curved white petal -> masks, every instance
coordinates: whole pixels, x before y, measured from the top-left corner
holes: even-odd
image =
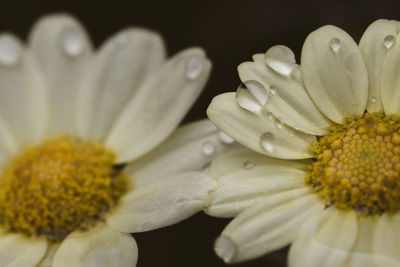
[[[48,112],[47,105],[47,92],[39,71],[30,51],[25,49],[22,43],[15,36],[8,34],[2,34],[0,37],[0,52],[2,56],[0,59],[0,120],[2,125],[1,130],[1,142],[5,150],[11,152],[24,145],[35,143],[43,138],[46,125]],[[6,58],[2,58],[6,53],[14,54],[13,61],[6,61]]]
[[[29,38],[29,43],[49,91],[50,117],[50,122],[48,134],[52,135],[62,133],[77,134],[76,122],[74,121],[76,109],[76,100],[80,83],[82,79],[86,74],[92,54],[92,48],[86,33],[81,25],[72,17],[65,15],[52,15],[41,18],[34,27]]]
[[[360,51],[353,39],[344,31],[334,26],[324,26],[311,33],[306,39],[302,50],[301,61],[304,80],[307,90],[317,106],[326,116],[335,122],[342,123],[347,115],[362,115],[366,107],[368,95],[368,77],[367,70]]]
[[[399,35],[400,28],[400,24],[397,22],[388,22],[386,23],[391,26],[386,26],[378,36],[377,38],[381,37],[380,40],[377,40],[377,45],[381,44],[383,50],[385,48],[386,55],[380,57],[378,62],[382,61],[381,68],[381,74],[379,78],[382,101],[383,108],[386,114],[391,115],[396,114],[400,114],[400,87],[399,85],[400,79],[398,74],[400,70],[400,33]],[[385,32],[389,35],[384,36]],[[388,39],[385,42],[385,38],[390,38]]]
[[[190,172],[172,175],[137,188],[123,197],[116,211],[107,218],[107,222],[110,227],[119,231],[132,233],[152,230],[167,226],[178,222],[187,218],[206,207],[209,201],[208,193],[216,188],[215,181],[207,175],[201,172]]]
[[[303,226],[298,236],[293,243],[290,249],[289,256],[289,267],[343,267],[346,261],[350,256],[352,247],[355,243],[358,233],[358,226],[357,217],[355,213],[351,211],[348,212],[340,211],[333,207],[323,211],[320,215],[315,217],[308,223]]]
[[[383,106],[387,106],[384,111],[389,114],[397,113],[391,108],[393,105],[393,94],[396,94],[395,88],[395,84],[389,85],[382,80],[382,72],[387,54],[394,44],[399,26],[396,21],[392,21],[380,19],[371,24],[366,30],[361,39],[359,46],[365,61],[368,72],[369,84],[369,94],[367,106],[367,110],[370,112],[378,112],[383,111]],[[382,81],[387,86],[385,87],[381,86]],[[383,105],[382,99],[386,104]],[[383,99],[381,98],[381,90],[382,94]],[[396,73],[391,72],[392,75]],[[392,79],[397,77],[392,77]]]
[[[117,232],[111,229],[104,224],[102,224],[86,232],[73,232],[62,242],[54,257],[53,263],[53,267],[107,267],[111,266],[130,267],[136,266],[138,256],[138,252],[136,243],[132,236],[128,234]]]
[[[262,113],[256,114],[240,108],[236,102],[235,93],[225,93],[214,98],[207,110],[208,117],[223,131],[234,138],[235,140],[251,149],[263,154],[280,158],[295,159],[309,158],[313,156],[312,152],[309,149],[312,143],[316,140],[314,136],[308,135],[294,130],[279,122],[269,118],[267,114]]]
[[[238,215],[225,229],[217,240],[215,246],[216,253],[226,262],[238,262],[254,258],[287,245],[296,237],[299,227],[308,220],[311,220],[317,213],[322,212],[323,206],[318,202],[316,194],[309,194],[305,196],[299,193],[300,189],[297,189],[269,196],[264,199],[258,204]],[[303,189],[310,192],[308,188]]]
[[[253,82],[255,85],[248,86],[250,91],[252,86],[258,86],[269,95],[264,105],[265,108],[273,113],[282,122],[294,128],[306,133],[316,135],[322,135],[328,127],[332,124],[317,108],[311,99],[303,85],[295,80],[288,76],[281,75],[266,65],[265,62],[255,61],[257,62],[247,62],[240,64],[238,68],[240,79],[246,84]]]
[[[217,189],[211,193],[211,201],[210,205],[205,211],[208,215],[219,217],[233,217],[254,204],[263,201],[263,197],[280,192],[304,187],[304,181],[305,173],[303,169],[305,167],[305,163],[298,161],[290,161],[267,157],[248,150],[244,148],[238,148],[229,150],[213,161],[209,172],[217,181]],[[305,195],[308,191],[303,190]]]
[[[106,146],[113,148],[118,154],[117,162],[125,162],[138,158],[158,145],[174,130],[198,96],[206,83],[211,68],[211,64],[207,59],[202,49],[195,48],[184,50],[169,60],[154,77],[149,78],[138,90],[135,95],[129,102],[115,122],[110,132],[105,141]]]
[[[375,228],[373,239],[372,250],[376,258],[377,266],[400,266],[400,232],[397,230],[400,229],[400,215],[384,214],[378,218],[376,223]]]
[[[22,235],[18,234],[8,234],[4,232],[0,234],[0,266],[15,267],[33,267],[40,262],[42,258],[46,253],[47,248],[48,244],[46,240],[42,239],[34,238],[28,238]]]
[[[165,49],[163,41],[159,35],[149,30],[137,28],[131,28],[122,31],[112,37],[102,46],[92,62],[84,79],[79,93],[78,104],[77,121],[80,135],[90,139],[100,140],[105,137],[113,122],[129,100],[134,97],[138,89],[144,82],[148,78],[158,71],[165,59]]]
[[[210,163],[214,159],[223,151],[230,147],[235,146],[232,142],[233,140],[226,136],[221,132],[208,120],[203,120],[183,126],[179,128],[159,146],[141,158],[128,165],[124,171],[132,180],[133,187],[144,185],[155,180],[162,179],[166,176],[178,173],[192,171],[200,171],[208,168]]]

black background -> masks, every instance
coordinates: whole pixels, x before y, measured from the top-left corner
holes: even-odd
[[[15,32],[20,38],[25,39],[33,22],[42,15],[57,12],[69,13],[77,17],[86,27],[96,47],[115,32],[132,25],[145,27],[158,31],[164,38],[170,55],[190,46],[202,46],[207,52],[208,56],[213,62],[213,73],[203,93],[185,119],[188,122],[206,117],[205,111],[213,96],[225,92],[235,90],[240,82],[235,68],[241,62],[250,60],[253,53],[265,52],[271,45],[282,44],[293,48],[298,61],[304,39],[310,32],[323,25],[332,24],[340,27],[345,30],[358,42],[365,28],[376,19],[383,18],[400,20],[400,1],[263,1],[227,1],[223,0],[205,1],[130,1],[123,2],[114,0],[105,2],[95,1],[78,2],[68,1],[57,1],[3,2],[0,11],[0,31]],[[226,266],[213,253],[213,242],[229,220],[209,217],[203,214],[199,214],[179,224],[159,230],[134,235],[139,247],[138,267],[165,266],[194,266]],[[286,248],[256,260],[236,265],[250,267],[262,266],[281,267],[286,266]]]

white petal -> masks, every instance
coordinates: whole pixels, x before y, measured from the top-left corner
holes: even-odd
[[[368,94],[368,79],[367,70],[358,47],[352,38],[344,31],[334,26],[324,26],[313,32],[307,37],[302,50],[301,61],[304,80],[307,90],[317,106],[328,118],[338,123],[343,123],[346,115],[362,115],[366,106]]]
[[[107,146],[113,148],[118,154],[117,162],[123,162],[135,159],[141,156],[158,145],[174,130],[198,96],[206,82],[211,68],[211,64],[201,49],[194,48],[183,51],[168,61],[158,73],[146,81],[138,90],[135,95],[129,102],[113,126],[110,133],[107,137],[105,142]]]
[[[352,247],[355,243],[358,234],[357,223],[357,218],[355,213],[351,211],[347,212],[338,210],[332,207],[322,213],[314,218],[308,223],[303,226],[298,236],[295,240],[290,249],[289,256],[289,266],[294,267],[340,267],[344,265],[345,261],[349,258]]]
[[[238,215],[225,229],[217,240],[215,246],[216,253],[223,258],[225,262],[238,262],[258,257],[269,252],[285,246],[292,242],[296,235],[300,226],[305,222],[323,210],[323,206],[319,202],[315,194],[310,194],[305,196],[297,189],[269,196],[264,199],[258,204]],[[310,192],[308,188],[303,189]],[[229,242],[232,242],[228,247]]]
[[[53,135],[62,133],[77,134],[75,118],[76,106],[76,100],[81,79],[85,76],[92,53],[91,45],[85,32],[81,25],[72,18],[66,15],[53,15],[42,18],[35,26],[30,36],[29,41],[30,45],[49,90],[50,118],[49,134]]]
[[[77,119],[79,130],[81,135],[90,139],[100,140],[104,138],[116,117],[130,99],[135,96],[136,91],[144,81],[159,70],[165,58],[165,50],[163,42],[160,36],[153,32],[143,29],[134,28],[124,30],[111,38],[104,44],[92,62],[86,77],[82,83],[78,100],[78,108]]]
[[[381,66],[381,74],[379,78],[382,101],[383,108],[386,114],[391,115],[396,114],[400,114],[400,84],[399,86],[400,79],[398,74],[400,70],[400,34],[398,33],[400,29],[400,24],[397,22],[390,22],[386,23],[391,26],[386,26],[378,36],[382,36],[378,42],[377,40],[377,45],[381,44],[382,48],[386,50],[386,55],[378,58],[382,61]],[[389,33],[385,37],[380,35],[385,33]],[[385,42],[385,38],[389,38],[390,41],[386,40]]]
[[[281,75],[267,66],[264,62],[256,62],[246,62],[239,65],[238,69],[240,78],[245,84],[251,81],[257,82],[268,94],[268,98],[265,103],[264,106],[283,122],[288,125],[294,128],[309,134],[318,135],[322,135],[327,127],[332,124],[315,106],[303,85],[294,80],[289,76],[285,76]]]
[[[161,179],[138,188],[134,188],[132,192],[126,195],[122,198],[118,208],[107,220],[107,223],[113,228],[119,231],[126,232],[140,232],[147,231],[167,226],[176,223],[189,217],[202,209],[208,204],[209,200],[208,193],[216,187],[215,182],[211,177],[201,172],[191,172],[189,173],[181,173]]]
[[[280,158],[293,159],[311,158],[313,155],[309,148],[315,140],[314,136],[307,135],[292,129],[276,121],[269,119],[267,113],[256,114],[243,109],[238,106],[235,97],[235,93],[225,93],[214,98],[208,108],[207,113],[209,117],[218,127],[237,141],[251,149],[263,154]]]
[[[1,57],[0,60],[0,113],[2,127],[1,132],[2,138],[2,142],[7,150],[14,150],[18,147],[37,142],[43,138],[46,125],[48,112],[46,94],[47,92],[39,71],[30,51],[25,49],[20,41],[14,36],[8,34],[0,35],[0,53],[8,53],[3,44],[7,42],[8,46],[17,47],[14,53],[18,54],[14,64],[1,64]],[[10,134],[15,136],[11,138]]]
[[[304,181],[305,173],[303,169],[305,165],[300,162],[276,159],[249,152],[245,154],[242,148],[240,149],[232,149],[235,151],[228,151],[214,161],[209,171],[217,180],[218,189],[211,193],[211,204],[205,211],[208,215],[220,217],[233,217],[257,202],[263,201],[263,197],[276,193],[293,189],[304,187]],[[219,177],[213,175],[220,173]],[[305,190],[304,194],[309,191]]]
[[[28,238],[19,234],[11,234],[1,233],[0,238],[0,266],[15,267],[33,267],[40,262],[42,258],[45,254],[48,246],[47,241],[43,239],[32,238]]]
[[[394,91],[395,87],[394,84],[390,85],[383,82],[385,85],[389,85],[388,87],[381,87],[382,78],[381,78],[383,66],[387,53],[393,47],[397,34],[398,24],[394,21],[385,20],[381,19],[374,22],[367,28],[360,41],[359,46],[365,61],[368,72],[369,84],[369,94],[367,106],[367,110],[370,112],[378,112],[383,111],[383,108],[381,96],[381,89],[386,89],[383,93],[385,105],[386,105],[385,112],[391,114],[396,113],[395,110],[391,110],[393,103],[393,96],[396,92]],[[393,76],[395,72],[391,72]]]
[[[200,171],[208,168],[211,161],[217,157],[221,152],[235,145],[230,143],[230,140],[225,140],[223,134],[208,120],[203,120],[183,126],[177,129],[170,137],[154,150],[130,164],[124,172],[132,179],[134,187],[143,185],[172,174],[191,171]]]
[[[101,224],[95,228],[85,232],[74,232],[68,236],[61,244],[54,257],[53,263],[53,267],[107,267],[111,266],[128,267],[132,267],[136,266],[138,255],[137,246],[135,241],[132,236],[124,233],[117,232],[111,229],[104,224]]]
[[[400,266],[400,257],[399,253],[400,249],[400,234],[398,230],[400,227],[400,216],[398,215],[384,214],[378,218],[376,223],[375,228],[373,239],[372,249],[374,254],[376,254],[376,260],[378,266]]]
[[[46,253],[40,262],[37,266],[38,267],[53,267],[53,260],[56,253],[60,245],[60,243],[50,243],[48,246],[47,252]]]

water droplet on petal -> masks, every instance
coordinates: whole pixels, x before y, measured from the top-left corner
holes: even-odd
[[[207,172],[208,172],[211,166],[211,163],[209,162],[207,163],[202,167],[202,171]]]
[[[377,99],[374,95],[372,98],[371,96],[371,101],[372,103],[376,103],[377,101]]]
[[[202,54],[195,54],[188,58],[186,68],[186,74],[188,78],[192,80],[196,79],[200,76],[204,69],[205,63],[205,56]]]
[[[276,95],[277,94],[277,90],[276,86],[272,85],[270,87],[270,92],[272,95]]]
[[[283,127],[283,122],[279,119],[278,118],[275,122],[276,127],[280,129],[284,128]]]
[[[386,49],[390,49],[393,45],[395,42],[395,37],[392,35],[387,35],[384,39],[384,47],[385,45]]]
[[[226,144],[230,144],[234,143],[235,140],[232,137],[221,131],[219,131],[218,135],[222,142]]]
[[[5,66],[13,66],[17,64],[20,60],[21,58],[22,48],[21,44],[11,35],[5,34],[0,36],[0,63]]]
[[[274,151],[274,147],[272,141],[274,137],[272,133],[266,132],[267,133],[262,134],[260,138],[260,144],[263,149],[264,149],[268,152],[272,153]]]
[[[116,36],[114,40],[115,40],[115,44],[120,45],[122,45],[126,43],[128,39],[128,33],[126,32],[122,32],[120,33]]]
[[[244,109],[253,112],[258,113],[262,110],[262,106],[258,101],[248,90],[249,89],[245,89],[242,87],[240,85],[236,93],[236,99],[239,106]]]
[[[215,145],[211,142],[208,141],[203,144],[202,151],[204,155],[208,156],[212,155],[215,151]]]
[[[268,119],[273,120],[274,120],[275,117],[272,112],[268,112],[267,115]]]
[[[62,45],[65,52],[68,56],[75,57],[82,53],[85,47],[85,43],[83,34],[81,32],[74,28],[66,28],[63,33],[62,38]]]
[[[334,53],[338,53],[340,49],[341,45],[341,43],[339,39],[337,38],[332,38],[330,41],[329,46],[330,44],[330,47]]]
[[[295,62],[295,56],[292,50],[289,48],[285,46],[279,45],[277,45],[272,47],[266,52],[265,56],[265,60],[266,64],[276,72],[282,75],[290,75],[293,69]]]
[[[243,167],[246,169],[250,169],[254,167],[254,163],[251,161],[246,161],[243,163]]]
[[[268,94],[264,86],[258,82],[256,81],[246,81],[245,84],[246,86],[255,98],[258,100],[261,105],[265,105],[265,102],[266,104],[268,98]]]

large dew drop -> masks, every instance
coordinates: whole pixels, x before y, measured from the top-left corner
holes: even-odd
[[[218,134],[219,137],[222,142],[226,144],[230,144],[234,143],[234,139],[232,137],[221,131],[219,131]]]
[[[274,137],[272,133],[267,132],[263,134],[262,134],[260,138],[260,144],[262,148],[268,152],[272,153],[274,151],[274,147],[272,141]]]
[[[200,54],[196,54],[198,55],[193,55],[190,57],[189,57],[187,61],[186,72],[187,77],[192,80],[196,79],[200,76],[203,71],[205,63],[205,59],[204,55]]]
[[[258,101],[262,106],[267,102],[268,98],[268,93],[265,88],[262,84],[256,81],[252,80],[244,82],[246,86],[252,94]]]
[[[290,75],[292,71],[295,64],[295,56],[292,50],[289,48],[285,46],[279,45],[277,45],[272,47],[266,52],[265,57],[266,64],[276,72],[282,75]]]
[[[339,53],[341,47],[341,43],[339,39],[337,38],[332,38],[329,43],[330,48],[331,48],[334,53]]]
[[[263,107],[258,101],[248,90],[241,86],[238,87],[236,94],[236,99],[239,106],[244,109],[251,112],[257,113],[261,112],[261,111]]]
[[[22,48],[19,42],[12,36],[8,34],[5,34],[0,36],[0,64],[6,66],[12,66],[16,65],[20,61],[21,57]]]
[[[215,150],[216,150],[215,146],[212,142],[208,141],[204,143],[202,147],[202,151],[204,155],[209,156],[213,154],[214,154]]]
[[[68,56],[75,57],[81,54],[83,51],[85,47],[85,42],[83,34],[81,32],[74,28],[66,28],[63,33],[62,38],[62,46],[64,51]]]
[[[254,163],[251,161],[246,161],[243,163],[243,167],[246,169],[252,169],[254,167]]]
[[[395,37],[392,35],[388,35],[384,38],[384,42],[383,43],[387,50],[388,49],[389,49],[394,45],[395,41]]]

